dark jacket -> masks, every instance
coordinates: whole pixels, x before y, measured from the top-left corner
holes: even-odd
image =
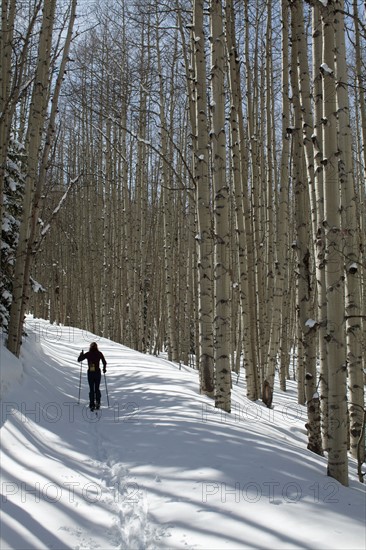
[[[103,353],[98,350],[92,350],[85,353],[82,352],[79,356],[78,359],[79,362],[85,359],[87,359],[88,365],[88,369],[91,371],[99,371],[100,369],[100,361],[102,361],[104,368],[106,367],[107,363],[104,357]]]

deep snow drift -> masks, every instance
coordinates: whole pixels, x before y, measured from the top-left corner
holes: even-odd
[[[161,359],[140,354],[123,346],[74,328],[52,326],[48,322],[28,317],[26,337],[19,362],[1,346],[2,409],[1,424],[1,549],[165,549],[195,548],[200,549],[365,549],[365,486],[356,481],[355,464],[351,463],[350,488],[345,488],[326,475],[326,460],[306,450],[305,409],[296,403],[294,386],[289,382],[289,392],[276,391],[273,410],[245,399],[244,374],[233,389],[233,411],[231,415],[215,410],[211,400],[198,394],[198,378],[196,372]],[[80,367],[76,360],[81,349],[85,350],[94,339],[107,358],[108,408],[104,380],[101,385],[103,409],[97,414],[89,412],[86,406],[88,392],[85,362],[82,373],[81,401],[78,405]]]

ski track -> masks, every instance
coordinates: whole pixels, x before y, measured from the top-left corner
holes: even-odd
[[[132,478],[127,468],[121,461],[121,456],[117,456],[112,442],[103,435],[103,416],[108,416],[108,409],[102,408],[88,424],[88,432],[90,444],[90,458],[84,463],[95,473],[95,477],[99,478],[98,482],[99,490],[96,498],[99,506],[108,511],[113,518],[113,525],[108,528],[109,549],[114,548],[120,550],[154,550],[158,548],[155,543],[162,536],[168,536],[163,529],[159,532],[148,520],[148,503],[146,493]],[[73,546],[73,550],[80,550],[101,549],[101,545],[88,536],[88,532],[80,528],[75,529],[62,525],[61,530],[67,531],[81,542]],[[85,419],[86,406],[84,406],[83,417]],[[90,419],[90,412],[86,413]]]
[[[102,501],[115,515],[115,524],[111,534],[113,542],[118,549],[123,550],[127,548],[133,550],[143,549],[152,550],[156,547],[149,543],[157,537],[153,527],[148,522],[148,506],[146,494],[135,482],[131,481],[131,476],[122,462],[118,461],[114,455],[113,448],[102,433],[103,412],[107,409],[101,409],[97,415],[98,421],[91,424],[93,432],[93,441],[95,460],[91,460],[92,467],[100,470],[101,482],[107,494],[103,497]]]

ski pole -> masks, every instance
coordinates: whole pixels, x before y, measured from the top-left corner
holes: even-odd
[[[78,404],[80,404],[81,385],[82,375],[82,361],[80,364],[80,372],[79,389],[78,400]]]
[[[108,391],[107,387],[106,374],[104,373],[105,386],[107,399],[108,409],[109,407],[109,400]]]

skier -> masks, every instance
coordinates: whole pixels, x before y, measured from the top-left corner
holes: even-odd
[[[101,393],[99,388],[101,379],[100,360],[103,364],[103,373],[106,373],[106,367],[107,363],[103,354],[99,350],[96,342],[92,342],[90,345],[89,351],[85,353],[82,351],[78,358],[78,362],[80,362],[87,358],[88,364],[88,371],[89,395],[89,406],[92,411],[100,408]]]

